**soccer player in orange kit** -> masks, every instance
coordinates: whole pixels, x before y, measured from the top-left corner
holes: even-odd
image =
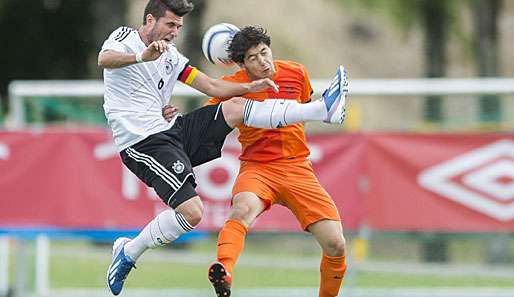
[[[258,216],[276,203],[288,207],[296,217],[303,229],[313,234],[323,251],[320,267],[320,280],[319,297],[337,296],[346,270],[345,251],[345,241],[339,213],[332,199],[315,177],[310,161],[306,159],[309,155],[303,124],[291,124],[284,122],[279,128],[273,129],[254,128],[242,125],[238,127],[240,132],[239,139],[242,145],[241,162],[240,171],[233,188],[233,196],[230,216],[219,233],[217,248],[217,260],[209,267],[208,276],[218,296],[230,296],[234,266],[243,249],[247,232]],[[280,91],[276,93],[270,92],[249,93],[243,96],[248,104],[270,98],[277,98],[305,103],[310,101],[312,90],[308,75],[303,65],[291,61],[273,60],[271,48],[271,39],[261,27],[247,26],[235,34],[229,46],[230,58],[242,68],[234,74],[223,78],[228,81],[241,83],[269,77],[279,86]],[[347,77],[343,68],[339,67],[336,77],[329,88],[324,92],[321,100],[346,100],[347,90]],[[207,104],[216,104],[230,98],[211,98]]]

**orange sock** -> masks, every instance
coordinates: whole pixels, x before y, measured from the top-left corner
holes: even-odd
[[[218,236],[217,249],[217,260],[222,263],[231,275],[233,275],[233,267],[241,253],[244,248],[245,238],[247,232],[247,228],[240,222],[236,220],[231,219],[226,221]]]
[[[323,253],[322,259],[320,265],[320,282],[319,297],[334,297],[338,295],[341,285],[346,269],[346,265],[345,256],[331,257]]]

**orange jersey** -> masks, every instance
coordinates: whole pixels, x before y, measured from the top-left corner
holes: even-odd
[[[275,129],[266,129],[249,127],[242,125],[238,127],[240,132],[239,140],[242,145],[242,152],[239,160],[249,161],[266,162],[281,159],[289,159],[304,158],[308,156],[310,152],[307,146],[306,141],[303,124],[294,124],[289,126]],[[279,87],[280,91],[275,93],[270,89],[262,92],[245,94],[242,97],[253,100],[260,101],[272,98],[294,100],[303,103],[310,101],[312,89],[307,72],[301,64],[288,61],[275,60],[274,64],[276,72],[272,79]],[[233,75],[223,77],[224,80],[241,83],[247,82],[251,81],[244,70],[240,70]],[[206,104],[216,104],[229,98],[211,98]]]

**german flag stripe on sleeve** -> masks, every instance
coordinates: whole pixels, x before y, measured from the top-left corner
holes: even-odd
[[[193,67],[189,65],[187,65],[184,69],[179,76],[179,80],[184,83],[188,85],[191,85],[198,73],[198,71],[196,67]]]

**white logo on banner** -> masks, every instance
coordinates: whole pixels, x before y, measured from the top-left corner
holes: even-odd
[[[8,160],[7,159],[9,158],[10,152],[9,148],[6,144],[0,143],[0,159]]]
[[[230,200],[231,198],[232,187],[239,171],[239,163],[238,156],[234,154],[224,153],[222,158],[213,160],[195,168],[195,173],[199,192],[205,193],[208,197],[214,200]]]
[[[323,152],[321,148],[317,145],[309,143],[308,145],[310,152],[310,154],[308,158],[312,163],[316,163],[322,160],[323,158]]]
[[[449,199],[494,218],[503,221],[514,219],[514,142],[510,140],[500,140],[489,145],[476,149],[423,171],[418,175],[418,183],[425,188]]]
[[[122,189],[122,193],[123,197],[129,200],[136,200],[140,193],[140,186],[142,183],[129,169],[120,162],[120,166],[122,166],[122,179],[121,183]],[[115,144],[111,142],[107,142],[105,143],[99,144],[95,147],[94,151],[94,155],[96,159],[100,160],[104,160],[118,157],[119,155],[117,148]],[[153,199],[158,200],[158,196],[152,188],[147,187],[147,193],[149,197]]]

